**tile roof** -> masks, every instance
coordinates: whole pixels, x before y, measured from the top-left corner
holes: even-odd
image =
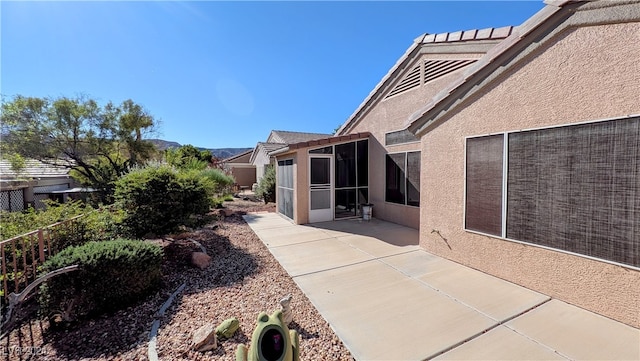
[[[496,42],[506,38],[511,34],[514,28],[511,26],[496,28],[477,29],[436,34],[430,34],[426,33],[419,36],[399,59],[396,63],[369,94],[353,113],[338,130],[336,135],[348,130],[348,128],[358,120],[381,95],[379,92],[384,89],[387,83],[391,82],[398,73],[404,70],[408,63],[414,59],[422,47],[442,44],[457,43],[463,44],[468,43],[473,44],[490,41]]]
[[[338,136],[334,136],[326,138],[320,139],[310,140],[312,141],[301,142],[289,145],[289,149],[294,149],[305,148],[313,146],[322,145],[326,145],[346,141],[351,140],[355,140],[360,139],[367,138],[372,134],[369,132],[363,132],[359,133],[355,133],[346,135]]]
[[[248,149],[248,150],[224,159],[219,162],[222,163],[227,163],[232,162],[237,159],[252,153],[255,150],[253,149]]]
[[[280,138],[281,142],[286,144],[290,144],[308,141],[327,137],[332,136],[332,134],[320,133],[314,133],[298,132],[277,130],[273,130],[272,133],[273,134]]]
[[[258,147],[260,147],[264,149],[269,153],[269,152],[283,148],[287,146],[287,144],[281,143],[273,143],[259,142],[257,146]]]
[[[422,132],[431,124],[443,114],[442,110],[446,108],[448,112],[464,98],[470,94],[469,89],[473,88],[473,93],[479,91],[480,87],[476,86],[492,72],[499,68],[503,71],[511,66],[505,66],[500,59],[511,58],[531,42],[540,41],[529,35],[535,31],[542,31],[555,25],[549,20],[562,15],[561,11],[568,8],[568,5],[579,5],[583,2],[570,0],[545,0],[547,5],[518,27],[509,30],[509,36],[491,49],[474,64],[468,68],[435,96],[424,106],[412,115],[405,123],[409,130],[417,134]],[[506,35],[506,30],[499,29],[498,33]]]
[[[69,168],[64,166],[66,163],[60,160],[59,165],[46,164],[34,159],[29,159],[25,160],[25,165],[24,169],[17,173],[12,170],[10,162],[8,160],[0,159],[0,178],[3,179],[30,178],[62,177],[68,176],[70,171]]]
[[[424,34],[421,40],[418,39],[419,43],[423,44],[432,43],[446,43],[477,40],[498,39],[503,39],[510,35],[513,29],[513,26],[507,26],[505,27],[497,28],[475,29],[463,31],[448,32],[437,34]]]
[[[359,133],[355,133],[346,135],[338,136],[333,136],[325,138],[291,144],[287,147],[282,148],[272,152],[270,155],[275,155],[272,153],[285,153],[291,150],[306,148],[317,146],[328,145],[336,143],[367,138],[371,136],[371,132],[363,132]]]

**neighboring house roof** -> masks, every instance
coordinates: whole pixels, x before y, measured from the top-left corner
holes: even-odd
[[[490,45],[497,44],[501,40],[507,37],[511,34],[513,27],[508,26],[506,27],[469,30],[465,31],[449,32],[437,34],[424,34],[415,39],[412,44],[352,114],[338,130],[335,134],[340,135],[346,133],[353,126],[379,101],[396,82],[401,75],[408,70],[409,65],[414,62],[424,49],[433,47],[437,47],[446,44],[453,44],[460,47],[468,46],[474,46],[481,43]],[[478,52],[478,49],[474,49],[470,52]],[[457,65],[458,66],[465,66],[469,63]],[[479,51],[484,53],[487,49]]]
[[[11,164],[8,160],[0,159],[0,179],[7,180],[21,178],[41,178],[64,177],[68,176],[70,171],[68,167],[63,166],[63,164],[67,164],[62,161],[57,165],[46,164],[38,160],[30,159],[25,160],[25,167],[17,173],[11,169]]]
[[[269,153],[278,149],[284,148],[287,147],[287,144],[279,143],[274,143],[258,142],[255,148],[254,149],[250,159],[250,162],[253,164],[259,152],[261,151],[268,155]]]
[[[332,144],[351,140],[355,140],[369,138],[372,134],[369,132],[362,132],[360,133],[355,133],[346,135],[338,136],[333,136],[325,138],[291,144],[285,147],[272,151],[269,155],[274,155],[286,153],[291,150]]]
[[[251,155],[250,162],[253,164],[259,152],[262,151],[266,154],[268,154],[279,149],[285,148],[289,145],[304,142],[330,137],[332,136],[332,134],[322,133],[315,133],[299,132],[276,130],[272,130],[269,135],[266,142],[258,142]]]
[[[267,143],[272,143],[291,144],[318,139],[325,138],[333,135],[332,134],[320,133],[295,132],[291,131],[273,130],[270,134],[269,138],[267,139]]]
[[[238,162],[239,159],[251,154],[254,150],[255,149],[250,149],[246,151],[227,158],[219,162],[222,163],[231,163]]]
[[[407,121],[408,129],[417,135],[422,135],[437,126],[444,115],[449,113],[467,99],[476,94],[480,94],[489,83],[511,69],[530,53],[547,42],[551,35],[555,35],[567,28],[580,25],[598,25],[620,21],[624,22],[640,20],[640,1],[594,1],[590,2],[565,0],[546,0],[545,7],[522,24],[514,29],[511,35],[484,55],[478,62],[467,69],[422,108],[412,115]],[[601,9],[601,12],[589,14],[588,10]],[[575,14],[576,17],[570,21],[566,21]]]

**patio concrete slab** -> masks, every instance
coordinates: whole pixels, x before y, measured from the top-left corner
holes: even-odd
[[[260,230],[273,228],[286,227],[292,227],[296,225],[289,221],[278,215],[274,216],[274,213],[251,213],[253,214],[248,214],[243,217],[248,224],[255,230]]]
[[[508,327],[525,336],[538,341],[555,350],[560,354],[574,360],[640,360],[640,330],[558,300],[553,300],[505,324]]]
[[[340,236],[337,239],[372,256],[375,257],[385,257],[408,252],[418,250],[420,246],[409,244],[410,245],[395,244],[384,242],[380,242],[377,238],[368,236],[356,235]]]
[[[512,317],[550,300],[550,297],[530,290],[517,285],[458,264],[447,268],[446,272],[431,272],[417,278],[434,288],[449,295],[461,302],[498,321],[502,322]]]
[[[294,277],[299,275],[326,270],[351,264],[365,261],[371,258],[369,255],[342,242],[334,238],[327,239],[310,242],[298,243],[285,246],[274,247],[270,248],[271,252],[290,275]]]
[[[440,353],[448,346],[482,333],[486,329],[494,325],[493,320],[437,291],[426,287],[416,280],[408,278],[382,262],[373,260],[367,262],[294,278],[321,313],[333,327],[337,334],[345,343],[357,360],[421,360]]]
[[[436,256],[420,249],[420,251],[405,253],[384,258],[380,260],[396,269],[409,277],[418,278],[427,274],[441,273],[445,273],[450,270],[454,270],[461,265]]]
[[[259,236],[267,247],[275,247],[300,243],[315,241],[323,239],[333,239],[333,237],[325,232],[311,227],[298,226],[296,227],[284,227],[268,229],[263,230]]]
[[[547,347],[536,342],[506,327],[499,326],[494,329],[435,358],[432,360],[476,360],[480,361],[491,360],[568,360]]]
[[[436,357],[440,360],[487,359],[535,359],[540,360],[561,359],[640,360],[640,330],[575,307],[549,297],[436,256],[418,248],[417,231],[375,219],[370,222],[347,220],[304,226],[294,225],[274,214],[257,217],[245,216],[252,228],[332,327],[357,360],[422,360]]]

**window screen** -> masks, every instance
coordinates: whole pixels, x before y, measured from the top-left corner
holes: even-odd
[[[387,146],[392,145],[400,144],[419,141],[419,139],[416,135],[405,129],[400,131],[390,132],[385,134],[385,143]]]
[[[286,216],[291,219],[293,219],[293,189],[294,185],[293,178],[293,162],[292,158],[287,160],[281,160],[277,162],[276,176],[277,180],[277,186],[276,199],[278,206],[278,212]]]
[[[503,172],[503,134],[484,137],[467,139],[466,146],[466,184],[465,225],[466,229],[477,231],[498,236],[502,236],[502,194]]]
[[[503,169],[503,154],[505,134],[467,139],[465,228],[472,230],[629,265],[640,267],[640,117],[512,133],[507,134],[507,169]],[[506,179],[506,229],[502,230],[503,179]]]
[[[407,155],[407,176],[406,180],[407,194],[407,205],[415,206],[419,206],[420,198],[420,163],[421,161],[420,152],[408,152]]]
[[[405,161],[406,153],[400,153],[396,154],[388,154],[386,157],[386,191],[385,200],[388,202],[404,204],[405,202]]]
[[[388,202],[414,206],[419,206],[420,194],[420,162],[421,164],[420,152],[410,152],[404,153],[387,154],[385,166],[386,178],[385,200]]]
[[[509,156],[506,236],[510,238],[640,267],[640,119],[603,122],[509,134]]]

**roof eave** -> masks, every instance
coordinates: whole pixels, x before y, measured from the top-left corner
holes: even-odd
[[[360,113],[364,111],[367,106],[374,101],[374,97],[382,88],[392,77],[408,60],[413,58],[412,54],[421,47],[423,39],[428,35],[425,33],[416,38],[409,48],[405,52],[396,62],[393,66],[382,79],[367,96],[340,128],[336,131],[335,135],[339,135],[348,130],[352,124],[358,117]]]
[[[545,1],[547,5],[522,24],[514,29],[512,34],[488,52],[464,72],[446,88],[439,93],[428,103],[409,118],[406,123],[408,130],[420,137],[435,127],[446,113],[457,107],[465,99],[470,95],[469,90],[487,78],[503,62],[499,61],[518,53],[529,44],[526,39],[536,38],[537,34],[545,31],[556,24],[549,20],[557,15],[568,4],[577,4],[583,1],[567,1]],[[480,89],[475,89],[474,94]]]

